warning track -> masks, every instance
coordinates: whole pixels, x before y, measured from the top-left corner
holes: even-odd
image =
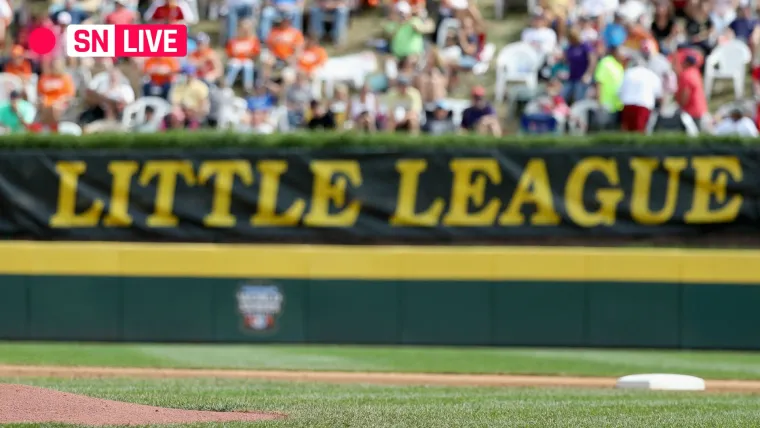
[[[126,377],[143,378],[216,378],[311,382],[384,384],[391,385],[485,386],[500,387],[563,387],[586,388],[614,388],[616,378],[594,377],[539,376],[517,375],[402,373],[348,372],[313,371],[222,370],[208,369],[113,368],[105,367],[24,366],[0,365],[0,377],[42,377],[65,378],[122,378]],[[707,391],[760,393],[760,381],[734,380],[706,380]]]

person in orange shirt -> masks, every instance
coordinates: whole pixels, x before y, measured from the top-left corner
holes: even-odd
[[[40,76],[37,87],[38,99],[40,103],[40,110],[41,122],[50,127],[53,131],[57,131],[57,126],[63,113],[68,107],[75,94],[75,86],[73,80],[70,75],[66,73],[63,60],[57,59],[49,63],[44,63],[42,75]]]
[[[197,49],[189,55],[189,62],[197,69],[199,78],[208,84],[215,82],[222,76],[223,72],[222,64],[219,56],[210,44],[210,37],[205,33],[198,33],[195,38],[197,43]]]
[[[156,96],[167,99],[173,82],[180,69],[180,63],[176,58],[170,57],[151,57],[146,60],[144,64],[144,74],[147,75],[149,80],[143,85],[143,96]]]
[[[280,17],[275,28],[272,29],[267,40],[267,44],[270,51],[274,56],[275,63],[271,65],[281,66],[288,65],[293,65],[300,56],[300,52],[303,50],[304,38],[302,32],[291,26],[290,16],[285,15]]]
[[[231,87],[235,82],[242,70],[244,87],[246,91],[252,91],[254,83],[254,61],[259,55],[261,51],[260,43],[258,39],[254,34],[253,22],[247,19],[240,22],[237,34],[235,37],[228,41],[226,48],[227,56],[227,70],[225,78],[225,87]]]
[[[304,49],[298,60],[299,69],[308,76],[312,75],[316,70],[327,62],[328,55],[325,49],[319,45],[316,38],[311,36],[306,38]]]
[[[15,75],[22,79],[26,84],[32,76],[33,71],[31,62],[25,58],[25,51],[23,47],[19,45],[15,45],[12,49],[11,54],[11,59],[4,66],[4,72]]]
[[[658,53],[659,49],[658,44],[650,32],[645,29],[642,25],[635,23],[631,23],[625,26],[628,34],[624,45],[625,47],[638,51],[645,42],[652,42],[650,44],[652,48],[652,53]]]

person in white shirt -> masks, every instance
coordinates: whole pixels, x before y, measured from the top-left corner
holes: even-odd
[[[714,134],[720,136],[725,136],[758,137],[758,130],[754,122],[741,111],[737,109],[732,111],[728,117],[721,120],[716,126],[713,131]]]
[[[625,71],[622,84],[618,93],[624,107],[621,113],[621,123],[623,131],[638,132],[645,133],[650,115],[663,91],[661,78],[654,72],[646,67],[644,63],[631,59],[631,66]]]
[[[531,26],[523,30],[521,37],[521,41],[532,45],[543,58],[547,57],[556,49],[558,40],[555,31],[548,27],[548,23],[545,17],[541,14],[537,14],[532,17]]]

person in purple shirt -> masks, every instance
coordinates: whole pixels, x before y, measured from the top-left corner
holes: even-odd
[[[737,11],[737,18],[729,24],[729,28],[734,32],[736,38],[746,43],[749,43],[753,41],[753,33],[759,30],[758,24],[758,20],[752,17],[752,13],[751,6],[747,5],[739,7]]]
[[[597,61],[593,46],[587,43],[583,43],[581,39],[580,34],[577,30],[572,30],[568,35],[569,44],[565,51],[565,60],[568,66],[569,71],[569,75],[562,88],[562,96],[569,105],[577,101],[584,99],[587,90],[591,81],[592,74],[596,66]]]
[[[501,129],[495,109],[485,100],[485,89],[481,86],[477,86],[472,89],[472,105],[463,111],[460,127],[467,131],[473,131],[482,134],[489,134],[495,136],[501,136]]]

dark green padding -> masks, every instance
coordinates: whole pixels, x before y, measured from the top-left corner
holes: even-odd
[[[0,339],[231,342],[254,342],[554,346],[760,349],[760,285],[687,285],[675,284],[552,282],[288,280],[247,281],[231,279],[4,276],[0,280]],[[275,285],[284,297],[283,308],[272,329],[257,330],[246,327],[237,305],[236,292],[245,284]]]

